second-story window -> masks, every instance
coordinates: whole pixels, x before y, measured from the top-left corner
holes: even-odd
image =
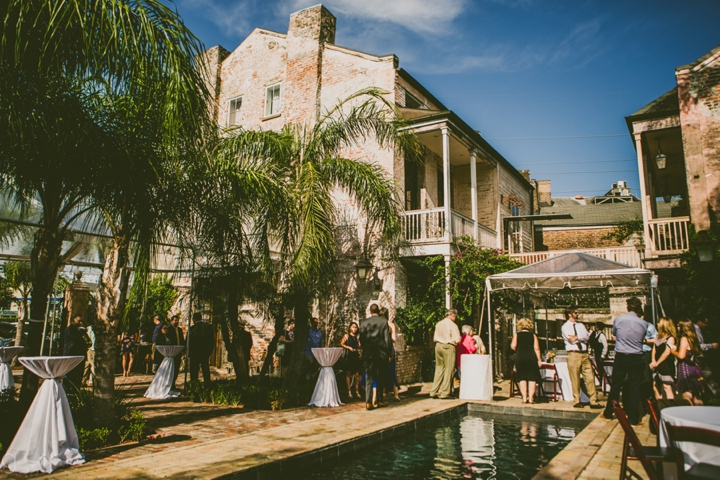
[[[277,84],[267,88],[266,100],[265,109],[265,117],[275,115],[280,113],[281,105],[281,85]]]
[[[242,102],[242,96],[234,99],[230,100],[229,105],[228,126],[240,125],[241,121],[241,115],[240,117]]]

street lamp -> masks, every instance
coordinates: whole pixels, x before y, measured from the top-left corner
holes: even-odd
[[[356,272],[359,280],[364,281],[368,278],[366,277],[373,267],[373,266],[364,255],[355,265]]]
[[[655,158],[655,160],[658,170],[662,170],[666,168],[667,156],[663,154],[660,147],[660,143],[658,141],[658,153]]]
[[[698,232],[698,236],[694,243],[697,250],[699,260],[702,262],[709,262],[713,260],[714,251],[715,243],[710,237],[707,230],[702,231]]]

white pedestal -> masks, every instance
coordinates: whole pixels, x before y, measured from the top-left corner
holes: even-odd
[[[492,365],[490,355],[465,354],[461,356],[461,366],[460,399],[491,401],[493,396],[493,386]]]

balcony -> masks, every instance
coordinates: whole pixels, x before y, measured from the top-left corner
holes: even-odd
[[[652,219],[647,222],[649,239],[648,246],[648,256],[655,257],[662,255],[676,255],[688,250],[689,246],[688,226],[689,222],[689,217],[675,217],[671,218]]]
[[[550,251],[519,253],[510,254],[511,257],[526,264],[531,264],[573,251],[578,251],[635,267],[644,268],[640,255],[634,246],[628,246],[624,247],[603,248],[595,249],[557,250]]]
[[[428,244],[449,243],[451,239],[447,234],[446,211],[443,207],[433,209],[406,211],[404,215],[403,231],[405,240],[411,244]],[[497,248],[498,234],[493,230],[478,223],[477,236],[475,232],[475,221],[455,211],[451,211],[450,232],[453,238],[468,236],[475,238],[478,244],[486,248]]]

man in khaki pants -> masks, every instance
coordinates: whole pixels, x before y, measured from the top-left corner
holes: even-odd
[[[454,368],[456,363],[456,354],[455,345],[461,341],[459,329],[455,322],[457,314],[456,310],[452,309],[447,311],[446,317],[437,324],[434,332],[435,350],[435,358],[436,362],[434,380],[432,389],[430,393],[430,398],[450,399],[452,392]]]
[[[565,317],[567,321],[562,327],[562,334],[568,354],[567,359],[567,364],[571,381],[574,400],[575,402],[574,408],[583,408],[585,405],[581,402],[580,391],[580,379],[581,375],[586,386],[590,402],[590,409],[600,409],[604,407],[598,404],[593,372],[588,353],[588,348],[589,334],[585,326],[577,321],[579,314],[577,308],[571,306],[565,309]]]

